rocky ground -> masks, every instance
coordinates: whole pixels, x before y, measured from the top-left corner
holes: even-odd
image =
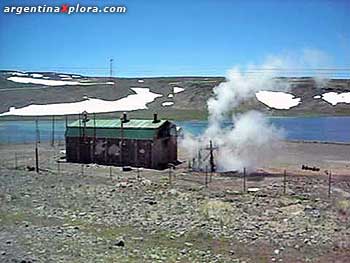
[[[1,145],[0,150],[1,161],[0,183],[0,262],[7,262],[349,262],[350,252],[350,175],[343,174],[333,177],[331,196],[328,196],[328,177],[322,173],[287,173],[285,194],[283,175],[278,172],[272,174],[260,173],[247,175],[246,192],[243,191],[243,179],[241,174],[215,174],[205,180],[205,174],[188,171],[185,164],[176,168],[169,176],[169,171],[137,170],[123,172],[117,167],[110,168],[104,166],[57,163],[62,146],[40,145],[40,160],[41,172],[29,171],[27,166],[33,166],[33,145]]]

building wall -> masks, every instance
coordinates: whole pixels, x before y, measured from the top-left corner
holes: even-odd
[[[92,137],[78,138],[80,137],[70,137],[66,136],[66,154],[67,162],[88,163],[94,163],[120,166],[124,165],[157,169],[162,169],[167,168],[168,163],[174,163],[177,159],[177,152],[176,137],[172,137],[150,140],[123,139],[125,140],[110,138],[96,138],[96,140]]]
[[[175,163],[177,160],[177,141],[176,137],[169,137],[167,138],[162,138],[158,139],[154,142],[153,149],[153,159],[154,165],[159,166],[163,168],[167,168],[169,163]]]

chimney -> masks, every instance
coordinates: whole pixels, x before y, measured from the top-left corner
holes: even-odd
[[[87,110],[86,112],[85,110],[82,114],[82,122],[83,122],[85,123],[89,121],[88,116]]]
[[[158,123],[160,120],[159,121],[157,113],[154,113],[153,116],[153,123]]]
[[[125,123],[129,121],[127,118],[127,115],[125,111],[122,115],[121,119],[123,123]]]

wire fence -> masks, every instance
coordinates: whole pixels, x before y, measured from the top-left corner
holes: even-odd
[[[184,187],[195,191],[199,190],[215,193],[218,195],[257,194],[280,195],[290,195],[302,198],[336,197],[342,190],[350,191],[350,180],[345,176],[334,176],[330,170],[326,173],[316,172],[312,175],[299,175],[290,173],[286,170],[279,174],[257,173],[248,173],[244,168],[242,172],[222,173],[212,173],[207,169],[203,172],[197,172],[181,166],[180,168],[170,167],[162,171],[138,168],[131,168],[126,172],[120,167],[91,164],[67,163],[65,160],[64,151],[57,147],[53,147],[50,149],[45,149],[45,152],[40,154],[39,165],[39,173],[43,175],[56,175],[58,181],[61,176],[69,176],[73,178],[93,178],[110,179],[111,182],[150,180],[152,182],[163,183],[171,187]],[[34,151],[20,151],[12,152],[5,156],[2,156],[0,163],[0,171],[5,169],[14,171],[13,175],[16,176],[18,171],[35,173],[35,167],[36,161]]]

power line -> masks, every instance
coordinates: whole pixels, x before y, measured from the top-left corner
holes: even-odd
[[[262,74],[283,75],[312,76],[326,76],[330,78],[333,77],[348,77],[350,74],[350,67],[346,66],[333,67],[329,66],[323,67],[306,68],[300,67],[249,67],[244,69],[237,67],[238,72],[243,75],[254,75],[258,76]],[[169,74],[169,72],[179,72],[178,76],[185,75],[193,75],[191,76],[200,75],[213,74],[217,75],[221,72],[225,73],[230,70],[229,68],[209,66],[199,66],[181,65],[164,67],[141,65],[129,65],[125,67],[122,73],[125,75],[133,75],[158,74],[163,76],[174,75],[174,73]],[[57,66],[42,67],[34,68],[30,70],[25,70],[28,72],[40,72],[51,71],[55,72],[60,71],[75,71],[75,73],[84,74],[99,74],[107,75],[108,69],[110,78],[113,78],[113,59],[109,59],[109,69],[105,67],[94,67],[64,66],[57,65]],[[17,66],[16,68],[21,68]]]

